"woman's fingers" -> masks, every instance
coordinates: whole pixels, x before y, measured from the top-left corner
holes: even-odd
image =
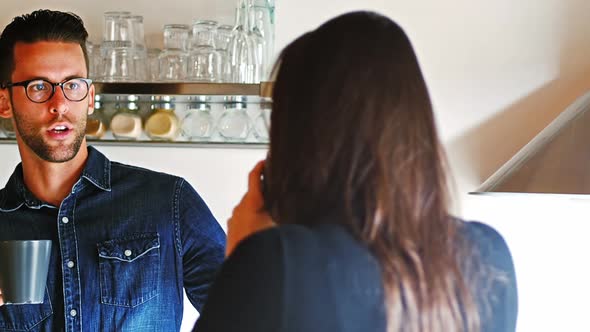
[[[273,221],[264,209],[264,201],[262,196],[260,183],[261,179],[260,177],[264,168],[264,161],[259,161],[249,174],[248,183],[248,190],[232,211],[232,215],[228,221],[227,226],[227,243],[226,254],[229,256],[237,245],[244,239],[252,234],[274,225]]]
[[[261,178],[263,172],[265,161],[261,159],[249,173],[248,186],[249,191],[256,192],[261,192],[261,188],[260,184]]]

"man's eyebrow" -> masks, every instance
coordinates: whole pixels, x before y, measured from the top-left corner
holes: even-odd
[[[82,78],[86,78],[81,75],[69,75],[71,76],[67,76],[62,82],[63,82],[73,79]]]
[[[20,81],[26,81],[43,80],[50,81],[47,77],[39,76],[36,76],[23,80]]]
[[[50,82],[55,83],[47,77],[43,76],[38,76],[25,80],[23,81],[25,81],[44,80]],[[61,81],[59,82],[64,82],[72,79],[79,78],[85,78],[81,75],[70,75]]]

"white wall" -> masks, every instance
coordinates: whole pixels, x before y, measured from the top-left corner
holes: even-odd
[[[519,331],[583,331],[589,329],[583,313],[590,292],[586,283],[590,276],[584,258],[590,247],[584,237],[588,230],[584,218],[590,210],[588,202],[533,197],[505,198],[465,196],[466,192],[475,188],[576,98],[590,88],[590,42],[588,42],[590,3],[584,0],[501,0],[491,1],[453,0],[363,0],[297,0],[277,1],[277,50],[301,34],[336,15],[354,9],[372,9],[388,15],[404,27],[415,45],[433,100],[438,121],[457,185],[457,200],[465,217],[491,223],[504,234],[514,254],[520,293]],[[222,224],[245,188],[247,170],[265,154],[263,150],[229,150],[175,149],[137,148],[103,147],[109,157],[183,175],[191,181],[210,205]],[[159,3],[138,0],[87,2],[55,0],[51,7],[72,10],[79,13],[87,22],[93,41],[100,40],[101,14],[104,10],[129,9],[145,16],[148,42],[160,44],[159,29],[164,22],[190,22],[193,18],[218,17],[227,23],[231,20],[233,2],[176,0]],[[14,15],[46,5],[46,1],[29,0],[26,6],[21,2],[4,1],[0,23],[5,23]],[[6,178],[18,159],[15,146],[0,146],[0,183]],[[186,321],[195,320],[192,311]]]
[[[519,299],[519,308],[518,331],[564,331],[573,332],[590,330],[590,325],[587,318],[590,273],[587,256],[590,251],[590,244],[587,239],[589,230],[587,217],[590,213],[589,198],[579,199],[537,196],[527,197],[503,196],[505,197],[469,197],[464,204],[466,218],[483,220],[491,224],[503,234],[511,249],[515,263],[517,276]]]

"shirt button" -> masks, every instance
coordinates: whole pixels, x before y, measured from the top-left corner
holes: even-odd
[[[70,261],[67,262],[67,267],[69,268],[73,268],[75,266],[74,262],[70,260]]]
[[[124,255],[128,257],[132,255],[132,251],[128,249],[126,251],[125,249]]]
[[[75,317],[77,315],[77,311],[74,309],[73,308],[70,312],[70,316]]]
[[[69,218],[65,217],[64,217],[61,219],[64,224],[67,224],[69,222]]]

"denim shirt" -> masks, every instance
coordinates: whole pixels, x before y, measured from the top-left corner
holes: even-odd
[[[44,304],[10,305],[0,306],[0,331],[179,331],[183,313],[183,287],[195,308],[200,311],[211,283],[224,258],[225,234],[198,193],[182,178],[110,161],[94,148],[88,147],[89,156],[81,177],[58,208],[34,197],[23,182],[22,165],[18,165],[4,189],[0,190],[0,240],[51,239],[53,244]]]

